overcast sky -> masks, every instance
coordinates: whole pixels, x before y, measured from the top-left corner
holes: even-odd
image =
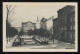
[[[57,11],[67,5],[65,4],[61,4],[57,3],[59,4],[45,3],[41,3],[35,4],[27,3],[29,4],[24,5],[26,4],[22,5],[20,4],[16,5],[15,9],[13,11],[10,15],[10,19],[15,21],[11,22],[12,26],[16,27],[20,27],[22,22],[28,22],[26,21],[36,22],[37,18],[37,15],[40,20],[42,17],[48,18],[47,19],[52,16],[54,16],[54,18],[57,18]],[[13,6],[14,6],[14,5],[13,4]]]

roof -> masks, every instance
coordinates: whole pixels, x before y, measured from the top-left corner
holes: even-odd
[[[60,18],[57,18],[53,19],[53,21],[55,21],[59,19]]]
[[[74,8],[75,10],[75,6],[71,5],[68,5],[58,10],[57,12],[65,12],[66,14],[66,10],[68,12],[75,11]]]
[[[22,24],[32,23],[33,24],[37,24],[30,21],[27,22],[22,22]]]
[[[41,20],[41,22],[46,22],[47,20],[47,19],[43,17]]]

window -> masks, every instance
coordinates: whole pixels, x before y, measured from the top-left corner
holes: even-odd
[[[72,23],[72,19],[71,17],[71,21]]]
[[[65,23],[66,21],[66,14],[65,16]]]
[[[72,26],[70,26],[70,30],[72,30]]]
[[[73,13],[72,19],[73,17],[73,21],[75,21],[75,15]]]
[[[60,29],[63,30],[63,27]]]
[[[75,34],[73,34],[74,39],[75,38]]]
[[[70,22],[75,21],[75,15],[74,14],[70,16],[71,20],[72,21]]]
[[[75,40],[75,34],[73,34],[73,40]]]
[[[73,21],[75,21],[75,18],[73,18]]]
[[[60,27],[57,28],[60,30]]]
[[[65,25],[64,30],[67,30],[67,26],[66,27]]]
[[[73,25],[73,29],[75,30],[75,25]]]
[[[72,34],[70,34],[70,41],[72,38]]]

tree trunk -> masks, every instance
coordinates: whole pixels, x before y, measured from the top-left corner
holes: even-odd
[[[7,37],[7,45],[8,43],[8,35]]]
[[[53,45],[54,43],[54,36],[52,34],[53,40]]]

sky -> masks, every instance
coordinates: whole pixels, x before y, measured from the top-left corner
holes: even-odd
[[[57,18],[58,16],[57,11],[62,8],[66,6],[66,4],[61,4],[57,3],[59,4],[49,3],[39,3],[35,4],[34,2],[34,4],[30,3],[26,4],[28,3],[22,5],[20,4],[16,5],[16,6],[10,15],[10,19],[12,20],[11,25],[14,27],[21,27],[21,23],[23,22],[27,22],[30,21],[36,23],[37,18],[38,16],[39,20],[43,18],[42,17],[46,18],[47,19],[52,16],[54,16],[54,18]],[[13,4],[12,6],[14,6]]]

